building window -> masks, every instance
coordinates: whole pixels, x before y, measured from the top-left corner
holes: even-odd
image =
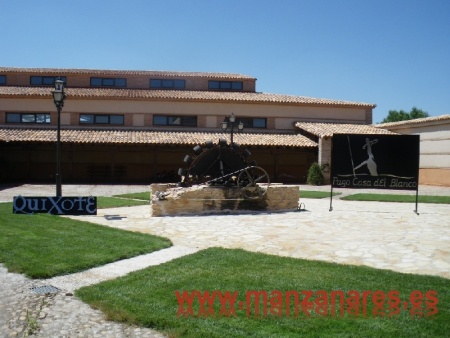
[[[79,123],[82,124],[101,124],[120,125],[124,125],[124,115],[117,115],[97,114],[80,114]]]
[[[185,80],[173,79],[151,79],[150,82],[150,88],[153,89],[185,89]]]
[[[6,85],[6,75],[0,75],[0,85]]]
[[[123,88],[127,86],[127,82],[126,78],[107,78],[91,77],[90,81],[90,85],[93,87],[121,87]]]
[[[237,81],[209,81],[208,84],[208,89],[213,90],[236,91],[242,91],[243,89],[243,82]]]
[[[197,125],[197,117],[195,116],[170,116],[158,115],[154,115],[153,118],[153,125],[160,126],[187,126],[196,127]]]
[[[241,122],[244,124],[244,128],[267,128],[267,119],[265,118],[239,118],[235,119],[239,122]]]
[[[109,124],[109,115],[95,115],[94,118],[94,123],[97,124]]]
[[[122,115],[110,115],[109,118],[109,123],[113,125],[124,125],[124,116]]]
[[[6,113],[6,123],[28,123],[49,124],[50,122],[50,114],[36,113]]]
[[[31,76],[30,79],[30,85],[41,86],[54,86],[55,80],[60,79],[66,84],[67,80],[67,78],[66,77],[52,76]]]

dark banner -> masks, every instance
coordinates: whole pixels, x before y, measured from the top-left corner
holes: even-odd
[[[97,198],[92,196],[86,197],[33,197],[15,196],[13,202],[13,213],[18,214],[23,214],[46,213],[58,215],[97,215]]]
[[[390,189],[407,190],[417,190],[418,186],[420,141],[420,135],[381,135],[373,134],[369,135],[359,134],[334,134],[332,142],[332,148],[331,183],[333,187],[340,188]]]

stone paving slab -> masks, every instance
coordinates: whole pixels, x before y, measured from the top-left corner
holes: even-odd
[[[170,217],[150,217],[150,206],[141,206],[99,210],[98,216],[82,216],[84,220],[122,229],[153,234],[169,238],[177,245],[190,246],[201,249],[213,246],[219,246],[227,248],[240,248],[283,256],[311,259],[350,264],[363,265],[402,272],[435,275],[450,278],[450,206],[442,204],[419,204],[419,215],[414,213],[415,203],[364,202],[335,200],[333,204],[333,211],[329,212],[329,199],[302,199],[307,211],[282,213],[261,213],[241,215],[221,215]],[[121,217],[110,217],[112,214]]]
[[[198,249],[177,245],[176,245],[171,247],[147,254],[138,256],[131,258],[122,260],[80,272],[68,275],[54,277],[43,281],[45,284],[54,286],[66,291],[72,292],[77,289],[86,286],[99,283],[103,281],[112,279],[123,276],[131,272],[149,267],[150,266],[158,265],[183,256],[197,252]]]

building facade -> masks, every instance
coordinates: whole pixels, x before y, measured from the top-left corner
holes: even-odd
[[[420,135],[420,158],[419,183],[422,184],[446,186],[450,186],[450,115],[442,115],[440,116],[430,117],[390,123],[383,123],[376,126],[382,129],[386,129],[399,134],[413,134]]]
[[[287,182],[305,182],[307,170],[312,162],[317,161],[318,143],[301,134],[295,124],[299,122],[371,124],[374,104],[257,92],[255,77],[238,74],[222,73],[113,70],[9,68],[0,66],[0,182],[51,182],[54,178],[57,114],[51,94],[56,79],[61,78],[65,83],[67,97],[61,114],[62,174],[64,183],[100,182],[117,183],[129,182],[149,183],[175,176],[185,154],[192,152],[192,147],[208,140],[215,142],[222,138],[229,139],[229,135],[221,131],[220,123],[232,113],[244,124],[244,132],[235,136],[235,141],[250,150],[255,161],[269,172],[272,181]]]

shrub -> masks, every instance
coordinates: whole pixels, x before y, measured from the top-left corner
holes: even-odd
[[[313,162],[308,171],[307,179],[307,183],[311,185],[322,185],[324,181],[324,178],[321,166],[316,162]]]

